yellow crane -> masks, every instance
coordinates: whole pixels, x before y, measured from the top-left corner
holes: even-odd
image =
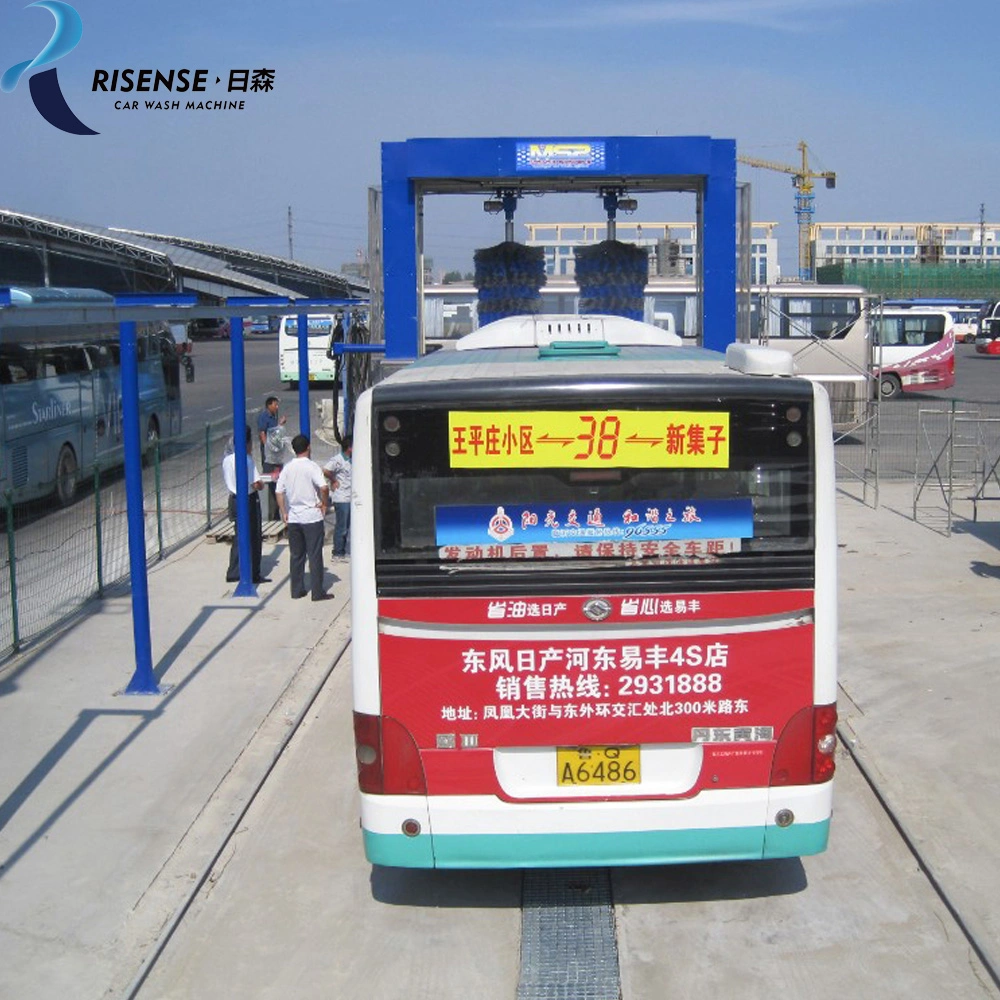
[[[808,159],[808,147],[804,141],[800,141],[797,147],[801,153],[801,166],[793,166],[746,156],[737,156],[738,161],[753,167],[774,170],[792,175],[792,182],[796,192],[795,201],[795,210],[798,227],[798,247],[799,279],[810,280],[813,276],[813,266],[810,239],[810,224],[815,210],[814,206],[813,179],[825,179],[827,189],[836,187],[836,173],[831,171],[817,172],[810,169]]]

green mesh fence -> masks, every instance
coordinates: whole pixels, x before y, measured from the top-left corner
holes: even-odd
[[[1000,264],[989,264],[984,267],[977,264],[963,265],[900,263],[873,261],[861,263],[843,263],[821,266],[816,269],[817,281],[821,284],[847,284],[864,286],[869,292],[889,298],[929,298],[1000,299]]]

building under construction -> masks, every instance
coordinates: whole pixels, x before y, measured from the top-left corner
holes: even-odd
[[[979,299],[1000,298],[1000,225],[984,223],[815,223],[811,228],[811,241],[817,265],[817,280],[824,283],[860,284],[873,293],[895,298],[944,297]]]

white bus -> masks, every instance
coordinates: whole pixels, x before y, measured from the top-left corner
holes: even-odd
[[[342,317],[332,314],[308,315],[308,377],[310,383],[333,383],[336,377],[336,366],[332,351],[333,342],[344,339],[344,330]],[[297,386],[300,378],[299,369],[299,354],[298,317],[294,315],[282,316],[279,324],[278,353],[280,380],[294,390]]]
[[[982,309],[982,305],[974,304],[973,305],[949,306],[945,308],[952,318],[954,326],[954,332],[956,343],[974,343],[979,329],[979,317]]]
[[[905,392],[949,389],[955,382],[955,343],[954,326],[951,311],[925,308],[882,309],[873,314],[872,323],[874,334],[876,371],[879,379],[879,390],[883,399],[893,398]]]
[[[791,375],[789,355],[734,343],[724,355],[688,346],[653,326],[613,317],[538,316],[500,320],[394,374],[360,396],[354,422],[352,546],[353,699],[363,838],[368,860],[381,865],[444,868],[648,864],[799,856],[825,850],[830,822],[836,715],[836,558],[833,439],[826,393],[820,385]]]

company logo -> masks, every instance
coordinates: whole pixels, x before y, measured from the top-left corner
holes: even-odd
[[[514,534],[514,529],[512,520],[505,512],[503,506],[498,506],[496,512],[490,519],[487,531],[488,535],[500,542],[504,542]]]
[[[569,142],[517,142],[516,147],[516,170],[605,170],[605,145],[603,141],[573,143]]]
[[[0,91],[11,93],[25,74],[55,62],[73,50],[82,38],[82,21],[76,9],[62,0],[37,0],[28,7],[40,7],[49,11],[55,19],[56,27],[50,39],[37,56],[9,68],[0,78]],[[99,134],[80,121],[69,107],[60,88],[56,67],[36,73],[29,78],[29,87],[33,103],[44,119],[60,130],[77,135],[94,135]]]
[[[593,598],[584,603],[582,609],[585,616],[589,619],[596,622],[605,621],[611,614],[613,609],[611,603],[607,600],[603,598]]]

